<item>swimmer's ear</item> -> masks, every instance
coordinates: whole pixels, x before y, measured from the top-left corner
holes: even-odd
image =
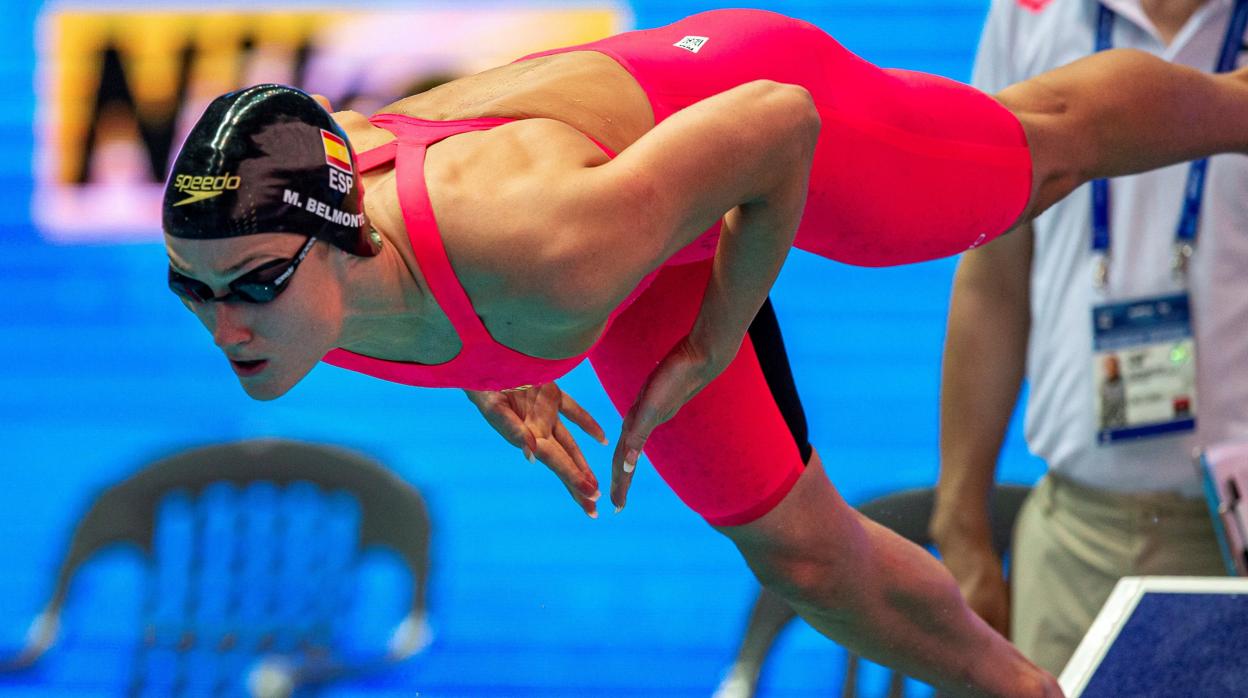
[[[317,102],[328,112],[332,113],[333,111],[332,107],[328,98],[322,95],[318,94],[311,94],[312,98]]]

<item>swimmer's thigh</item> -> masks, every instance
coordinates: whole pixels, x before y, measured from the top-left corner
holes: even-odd
[[[749,523],[771,510],[786,496],[802,471],[803,463],[796,441],[773,397],[748,335],[735,359],[719,377],[651,435],[644,452],[664,480],[687,505],[715,526],[736,526]],[[612,401],[622,415],[628,411],[650,373],[673,346],[688,334],[700,305],[711,267],[708,262],[664,268],[646,291],[614,323],[589,357]]]

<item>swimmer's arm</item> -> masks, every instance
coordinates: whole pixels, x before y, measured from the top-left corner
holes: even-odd
[[[616,451],[612,498],[622,506],[634,463],[652,429],[668,419],[727,366],[735,356],[749,326],[766,297],[791,246],[804,206],[810,169],[820,126],[819,115],[808,92],[801,87],[757,80],[691,105],[661,123],[607,164],[591,169],[585,187],[595,194],[589,219],[594,222],[600,267],[612,271],[596,277],[616,304],[644,277],[722,218],[724,222],[704,300],[689,336],[657,367],[628,416]]]
[[[572,268],[585,276],[572,276],[568,292],[586,292],[604,308],[612,308],[632,291],[638,282],[720,220],[725,220],[716,260],[716,277],[699,322],[708,339],[741,338],[767,294],[791,245],[803,210],[811,161],[820,126],[819,115],[808,92],[799,86],[757,80],[705,99],[669,117],[603,166],[589,168],[574,184],[582,206],[570,218],[576,230],[570,236],[582,241],[583,248],[571,254]]]

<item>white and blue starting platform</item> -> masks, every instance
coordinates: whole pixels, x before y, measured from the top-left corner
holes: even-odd
[[[1248,578],[1162,577],[1128,577],[1120,580],[1060,677],[1060,684],[1069,698],[1224,698],[1230,696],[1248,696]]]

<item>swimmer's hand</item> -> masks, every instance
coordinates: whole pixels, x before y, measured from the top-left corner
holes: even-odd
[[[570,431],[560,419],[560,414],[602,444],[607,444],[604,430],[585,409],[552,382],[514,391],[465,391],[468,398],[479,410],[491,426],[510,443],[521,450],[529,461],[539,460],[559,477],[573,498],[589,517],[597,518],[597,501],[600,495],[598,482]]]
[[[638,458],[653,430],[670,419],[728,366],[737,351],[715,352],[705,349],[705,344],[695,341],[692,336],[687,336],[672,349],[650,375],[640,391],[638,397],[624,418],[621,435],[616,447],[612,462],[612,477],[610,497],[618,513],[625,505]]]

